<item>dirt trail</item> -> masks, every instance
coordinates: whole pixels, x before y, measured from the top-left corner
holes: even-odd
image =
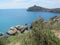
[[[8,45],[21,45],[20,41],[19,41],[15,43],[11,43]]]
[[[20,42],[18,42],[14,45],[21,45]]]
[[[60,30],[52,30],[52,32],[54,32],[57,37],[60,38]]]

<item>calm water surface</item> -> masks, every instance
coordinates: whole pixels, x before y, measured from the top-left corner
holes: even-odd
[[[24,9],[0,9],[0,32],[4,33],[12,26],[19,25],[23,25],[27,23],[27,24],[31,24],[34,20],[36,20],[41,17],[46,21],[50,19],[50,18],[59,14],[60,13],[47,12],[28,12]]]

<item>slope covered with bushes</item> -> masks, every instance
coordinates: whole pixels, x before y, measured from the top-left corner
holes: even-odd
[[[7,45],[13,44],[14,45],[19,42],[20,44],[18,45],[60,45],[60,39],[55,36],[54,33],[48,30],[33,30],[29,31],[28,33],[26,33],[19,35],[11,36],[10,38],[10,42],[11,40],[10,44]]]

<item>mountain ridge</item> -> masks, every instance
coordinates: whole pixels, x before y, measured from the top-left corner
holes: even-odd
[[[40,11],[45,12],[60,12],[60,8],[55,8],[51,9],[42,7],[40,6],[35,5],[30,7],[26,10],[29,11],[36,12]]]

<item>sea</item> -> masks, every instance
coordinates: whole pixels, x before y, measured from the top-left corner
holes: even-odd
[[[55,16],[59,15],[59,13],[51,12],[32,12],[28,11],[25,9],[0,9],[0,32],[2,33],[6,33],[10,28],[10,27],[18,25],[21,25],[30,24],[34,21],[40,18],[41,17],[45,20],[43,21],[47,21],[51,18]]]

